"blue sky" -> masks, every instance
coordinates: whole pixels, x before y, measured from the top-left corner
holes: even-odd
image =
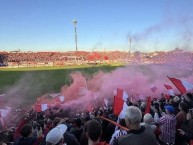
[[[113,50],[129,50],[129,38],[132,39],[131,47],[132,51],[140,51],[171,50],[177,47],[184,49],[192,49],[193,23],[193,0],[148,0],[144,1],[140,0],[61,0],[0,0],[0,51],[10,51],[20,49],[23,51],[64,51],[75,50],[74,31],[72,20],[77,18],[78,50],[84,50],[88,51],[95,50],[101,51],[105,49],[106,51]]]

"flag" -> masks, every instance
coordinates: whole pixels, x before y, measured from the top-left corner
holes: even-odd
[[[119,120],[125,118],[126,111],[128,108],[129,107],[125,101],[123,104],[123,105],[122,109],[118,117],[119,117]]]
[[[147,101],[146,106],[145,114],[150,113],[151,105],[151,97],[149,96]]]
[[[38,112],[42,112],[47,110],[48,108],[48,104],[36,104],[35,107],[35,111]]]
[[[5,117],[8,115],[11,110],[12,109],[0,109],[0,117],[4,118]]]
[[[0,109],[0,125],[4,131],[7,127],[6,124],[4,122],[3,118],[7,116],[10,111],[10,109]]]
[[[116,116],[120,116],[119,115],[121,112],[123,108],[124,102],[125,101],[127,101],[128,97],[127,93],[121,89],[118,88],[116,92],[113,92],[117,94],[114,96],[114,110],[113,111]]]
[[[4,122],[3,120],[4,119],[0,117],[0,126],[1,126],[4,131],[7,127]]]
[[[156,86],[152,85],[151,87],[151,91],[154,92],[156,92],[157,88]]]
[[[59,96],[55,97],[55,101],[61,103],[65,102],[64,101],[64,96],[60,95],[62,96]]]
[[[91,103],[87,105],[86,110],[86,111],[91,112],[92,112],[92,109],[93,107]]]
[[[170,96],[166,94],[164,95],[166,96],[164,96],[166,100],[169,100],[170,98]]]
[[[104,108],[108,108],[108,105],[109,101],[108,100],[104,98]]]
[[[170,79],[170,80],[182,94],[186,93],[188,91],[193,89],[193,84],[190,83],[186,81],[174,78],[167,77]]]
[[[168,85],[164,84],[164,85],[168,91],[168,94],[172,96],[175,96],[173,89],[170,85]]]

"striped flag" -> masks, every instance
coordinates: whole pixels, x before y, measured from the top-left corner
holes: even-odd
[[[171,96],[175,96],[173,89],[170,85],[168,85],[164,84],[164,85],[168,91],[168,94]]]
[[[118,116],[121,114],[119,113],[123,114],[124,113],[120,113],[123,112],[124,109],[125,111],[126,103],[123,102],[126,102],[129,96],[128,95],[124,90],[117,88],[117,90],[113,92],[115,93],[114,96],[115,94],[114,99],[114,110],[113,111],[116,116]]]
[[[188,91],[193,89],[193,84],[190,83],[186,81],[174,78],[167,77],[170,79],[170,80],[182,94],[186,93]]]
[[[48,108],[48,104],[36,104],[35,107],[35,111],[38,112],[42,112],[47,110]]]

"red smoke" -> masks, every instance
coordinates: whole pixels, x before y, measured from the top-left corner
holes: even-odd
[[[78,72],[71,75],[73,82],[70,86],[62,86],[62,93],[65,97],[67,103],[64,105],[72,106],[81,104],[88,105],[92,101],[97,102],[98,100],[102,100],[102,98],[107,98],[113,100],[113,90],[120,88],[126,91],[130,97],[133,96],[133,99],[136,100],[146,98],[147,96],[156,97],[160,97],[161,93],[168,93],[164,86],[164,82],[165,83],[169,84],[175,88],[172,84],[167,78],[167,76],[177,77],[177,78],[186,80],[193,83],[192,71],[185,68],[188,66],[181,65],[181,73],[178,65],[167,64],[165,65],[132,65],[120,68],[108,73],[100,72],[96,72],[91,79],[86,80],[82,74]],[[154,93],[151,91],[152,86],[157,88]],[[175,93],[180,93],[175,89],[174,89]]]

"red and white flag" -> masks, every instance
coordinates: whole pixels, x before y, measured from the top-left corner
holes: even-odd
[[[164,85],[168,91],[168,94],[171,96],[175,96],[172,86],[164,84]]]
[[[123,105],[122,109],[118,117],[120,118],[118,119],[122,119],[125,118],[126,111],[128,108],[129,107],[125,101],[123,104]]]
[[[48,104],[36,104],[35,107],[35,111],[38,112],[42,112],[47,110],[48,108]]]
[[[125,114],[120,112],[124,112],[121,110],[126,110],[124,106],[127,104],[123,102],[126,102],[129,96],[128,95],[124,90],[118,88],[115,92],[114,90],[114,113],[117,117],[118,116],[121,114],[119,113],[123,114]]]
[[[62,95],[60,96],[55,97],[55,101],[61,103],[65,102],[64,101],[64,96]]]
[[[170,80],[182,94],[186,93],[188,91],[193,89],[193,84],[190,83],[186,81],[174,78],[167,77],[170,79]]]

